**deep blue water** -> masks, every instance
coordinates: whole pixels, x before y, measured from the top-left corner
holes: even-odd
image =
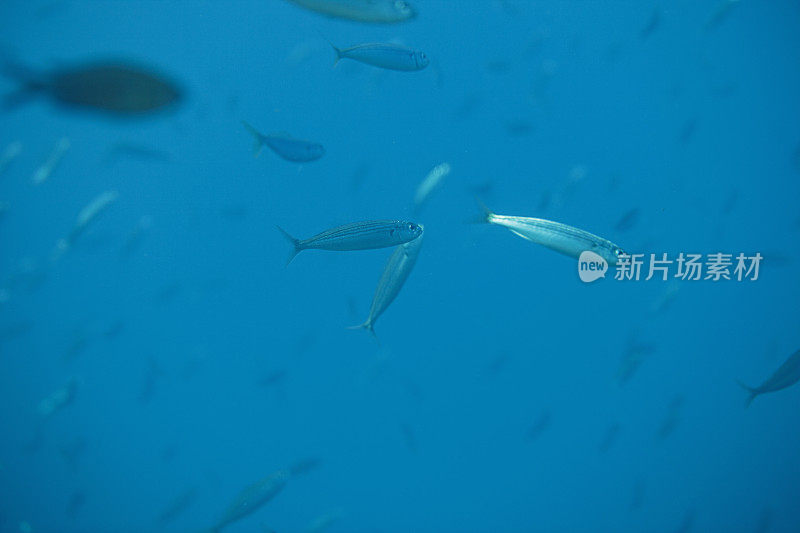
[[[798,266],[800,145],[800,4],[743,0],[714,23],[721,1],[413,1],[418,17],[392,26],[329,19],[281,0],[216,2],[6,1],[0,3],[0,51],[38,72],[105,58],[136,61],[177,80],[186,95],[174,109],[144,117],[119,118],[36,99],[0,113],[0,151],[19,141],[22,150],[0,177],[0,347],[0,531],[73,532],[201,531],[217,521],[240,490],[275,471],[315,458],[317,467],[292,477],[276,498],[225,531],[301,532],[327,513],[334,532],[697,531],[800,531],[800,385],[760,397],[748,408],[737,379],[755,387],[800,347]],[[763,254],[757,281],[579,281],[575,260],[519,238],[503,228],[470,223],[480,213],[475,195],[497,213],[553,219],[602,235],[630,252]],[[345,327],[363,322],[391,249],[351,252],[304,251],[286,268],[290,247],[274,225],[302,238],[348,221],[397,218],[425,224],[425,245],[402,292],[376,323],[377,338]],[[374,41],[401,43],[425,51],[432,64],[420,72],[389,71],[336,58],[326,39],[340,46]],[[298,165],[267,150],[256,160],[242,121],[325,145],[322,159]],[[120,195],[57,260],[52,250],[70,232],[81,209],[105,190]],[[416,188],[431,168],[446,161],[453,169],[418,214],[411,207]],[[35,186],[31,177],[64,136],[71,146],[47,180]],[[41,402],[72,382],[75,399],[47,418]],[[637,345],[641,360],[627,380],[619,372]],[[2,78],[0,95],[16,90],[15,80]],[[634,209],[630,228],[617,223]],[[174,517],[158,518],[176,504]]]

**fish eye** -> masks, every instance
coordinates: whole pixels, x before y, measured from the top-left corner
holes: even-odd
[[[403,11],[404,12],[409,10],[409,6],[406,1],[400,0],[396,0],[394,4],[395,8],[399,11]]]
[[[412,231],[416,230],[415,229],[415,224],[411,223],[408,224],[408,229]]]

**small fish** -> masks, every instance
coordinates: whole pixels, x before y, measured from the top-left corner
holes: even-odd
[[[749,387],[740,382],[739,385],[749,392],[749,396],[746,401],[745,407],[748,407],[755,398],[760,395],[765,393],[774,392],[784,389],[800,381],[800,349],[794,353],[765,381],[757,387]]]
[[[532,440],[536,440],[540,436],[550,427],[552,422],[552,418],[549,411],[545,411],[537,418],[533,425],[529,428],[528,433],[528,437]]]
[[[327,230],[307,239],[297,239],[278,226],[279,230],[294,247],[288,259],[287,264],[291,262],[297,254],[306,249],[316,249],[332,251],[348,251],[374,249],[389,247],[403,244],[413,240],[422,234],[423,229],[421,225],[405,221],[367,221],[348,224]]]
[[[142,67],[125,62],[102,61],[48,72],[36,72],[26,67],[6,62],[3,69],[5,75],[15,79],[20,83],[20,88],[5,97],[5,107],[12,107],[25,102],[37,95],[47,95],[59,104],[70,107],[103,111],[110,114],[130,116],[154,112],[179,101],[182,97],[180,89],[171,81]]]
[[[350,59],[373,66],[385,69],[399,71],[418,71],[427,67],[430,61],[424,52],[400,45],[389,43],[365,43],[342,49],[330,44],[337,56],[334,66],[342,59]]]
[[[640,40],[645,40],[651,36],[658,29],[660,25],[660,8],[656,6],[650,18],[647,23],[642,29],[639,34]]]
[[[116,201],[119,195],[117,191],[112,190],[101,193],[80,211],[73,227],[68,236],[64,239],[59,240],[54,254],[53,259],[58,259],[61,255],[72,247],[77,239],[94,220],[111,204]]]
[[[284,133],[264,135],[247,122],[242,121],[243,126],[252,134],[255,140],[254,147],[254,157],[258,157],[266,144],[271,149],[282,158],[288,161],[295,162],[308,162],[316,160],[322,157],[325,153],[325,149],[321,144],[313,142],[295,139]]]
[[[38,411],[41,416],[46,417],[50,417],[56,412],[70,404],[75,398],[80,381],[77,377],[71,377],[67,383],[52,393],[41,401],[38,406]]]
[[[602,453],[606,453],[612,448],[616,441],[620,430],[620,425],[617,423],[613,423],[608,428],[603,439],[598,446],[598,450]]]
[[[671,435],[677,426],[680,420],[680,416],[684,400],[682,396],[676,396],[669,405],[667,414],[662,422],[662,423],[657,434],[658,439],[663,441],[670,435]]]
[[[419,211],[433,191],[437,189],[441,184],[442,180],[450,173],[451,167],[449,163],[445,162],[434,167],[420,184],[417,189],[414,198],[414,208],[415,212]]]
[[[615,230],[620,232],[627,231],[633,228],[637,223],[639,218],[640,212],[638,208],[633,208],[625,213],[618,221],[615,226]]]
[[[578,258],[583,251],[590,250],[600,255],[611,265],[616,265],[620,256],[625,253],[620,247],[607,240],[580,229],[557,222],[536,218],[514,216],[498,215],[483,207],[485,213],[480,221],[505,227],[515,234],[525,239],[571,257]]]
[[[306,9],[328,16],[359,22],[374,23],[396,23],[410,20],[416,16],[416,12],[410,4],[403,0],[288,0]]]
[[[342,518],[344,517],[344,510],[340,508],[337,508],[317,518],[308,525],[305,531],[307,533],[320,533]]]
[[[22,143],[19,141],[15,141],[8,145],[5,149],[0,156],[0,174],[4,173],[10,165],[14,159],[18,157],[22,150]]]
[[[210,529],[208,533],[216,533],[231,524],[251,514],[267,503],[283,489],[290,477],[289,470],[282,469],[267,476],[241,491],[230,505],[219,521]]]
[[[705,30],[709,31],[718,27],[729,17],[734,8],[738,5],[740,0],[720,0],[714,11],[705,23]]]
[[[68,138],[61,138],[57,143],[45,162],[39,167],[37,169],[32,177],[32,180],[35,185],[39,185],[48,179],[63,158],[66,152],[70,147],[70,142]]]
[[[378,318],[389,306],[397,296],[412,270],[415,264],[421,248],[424,234],[422,225],[419,225],[420,232],[418,237],[397,247],[389,259],[377,286],[368,317],[362,324],[353,327],[349,329],[365,329],[369,331],[375,336],[374,325]]]
[[[172,521],[181,514],[196,501],[198,494],[196,488],[189,488],[173,499],[158,515],[158,521],[162,526]]]

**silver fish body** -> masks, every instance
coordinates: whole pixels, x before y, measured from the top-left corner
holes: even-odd
[[[402,71],[418,71],[427,67],[430,61],[424,52],[400,45],[388,43],[365,43],[342,49],[332,46],[337,55],[336,63],[342,59],[351,59],[369,65],[391,70]]]
[[[283,489],[290,477],[290,471],[283,469],[273,473],[241,491],[228,508],[221,519],[209,530],[212,532],[218,532],[227,526],[254,512],[273,498]]]
[[[374,336],[374,325],[378,318],[389,306],[397,296],[411,272],[417,260],[423,241],[423,232],[415,239],[397,247],[389,259],[377,286],[368,317],[361,325],[355,326],[351,329],[368,329]]]
[[[410,4],[403,0],[288,0],[302,7],[327,16],[345,19],[359,22],[376,23],[395,23],[413,19],[417,14]]]
[[[571,257],[578,258],[582,252],[589,250],[601,255],[610,265],[617,265],[619,257],[625,253],[620,247],[608,240],[575,227],[549,220],[537,218],[500,215],[495,214],[485,208],[484,222],[505,227],[520,237]]]
[[[765,393],[774,392],[784,389],[800,381],[800,349],[789,357],[770,377],[757,387],[749,387],[741,383],[739,384],[751,394],[746,401],[746,407],[758,396]]]
[[[316,160],[322,157],[325,153],[324,147],[319,143],[292,138],[292,137],[286,134],[274,134],[264,135],[247,122],[242,121],[243,126],[254,136],[254,157],[258,157],[265,146],[269,147],[272,151],[285,160],[293,162],[308,162]]]
[[[384,248],[403,244],[417,238],[423,230],[421,225],[406,221],[385,220],[371,221],[356,222],[333,228],[306,239],[297,239],[279,227],[278,228],[292,244],[294,248],[287,263],[291,261],[297,254],[306,249],[316,249],[332,251],[351,251]]]

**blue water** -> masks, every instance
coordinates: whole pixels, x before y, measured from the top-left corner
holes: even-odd
[[[0,201],[9,203],[0,223],[0,532],[197,532],[214,524],[243,487],[302,460],[318,459],[318,467],[293,478],[273,500],[225,531],[304,532],[316,518],[331,514],[330,532],[683,531],[800,531],[800,385],[758,398],[747,410],[737,380],[757,386],[800,346],[798,269],[800,140],[800,7],[796,2],[743,0],[709,28],[720,0],[661,2],[470,1],[414,0],[418,18],[389,27],[330,19],[280,0],[221,2],[8,2],[0,4],[1,51],[39,71],[104,58],[139,61],[179,81],[187,97],[172,111],[130,119],[71,109],[40,98],[0,114],[0,150],[19,140],[23,151],[0,176]],[[475,195],[498,213],[549,218],[587,229],[635,252],[764,254],[757,281],[579,281],[575,261],[519,238],[502,228],[470,223],[479,213]],[[425,246],[402,292],[376,324],[377,341],[365,332],[345,329],[364,320],[390,249],[356,252],[305,251],[285,268],[290,247],[274,225],[302,238],[351,221],[397,218],[425,224]],[[336,58],[326,39],[340,46],[380,40],[424,50],[432,64],[421,72],[392,72]],[[242,121],[323,144],[325,157],[306,164],[290,163],[267,149],[256,159]],[[103,191],[120,195],[57,261],[52,250],[69,232],[82,208]],[[444,161],[453,169],[416,216],[411,206],[416,188],[431,168]],[[72,144],[48,180],[35,186],[30,178],[63,136]],[[40,402],[74,379],[75,399],[48,418],[39,413]],[[631,343],[648,346],[630,380],[617,378]],[[631,229],[618,229],[617,221],[634,208],[639,216]],[[167,520],[158,517],[185,494],[185,505]],[[113,151],[120,145],[148,148],[149,154]],[[143,216],[152,223],[128,244]],[[2,78],[0,94],[15,90],[14,80]]]

